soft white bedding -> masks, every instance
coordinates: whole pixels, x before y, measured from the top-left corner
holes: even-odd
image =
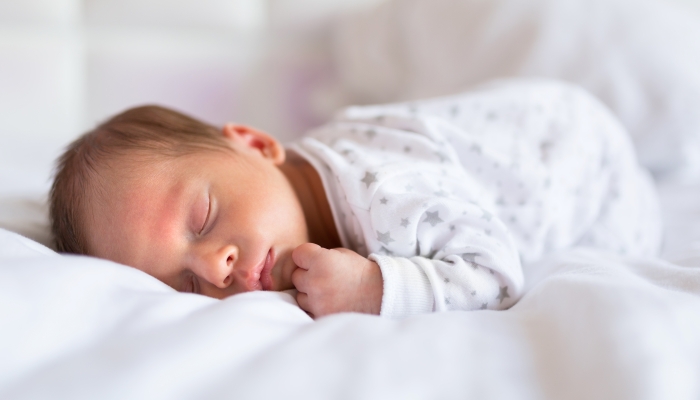
[[[284,293],[252,292],[221,301],[176,292],[141,272],[96,259],[39,254],[22,239],[4,231],[0,235],[1,248],[20,248],[0,263],[0,319],[3,325],[0,351],[0,399],[55,398],[90,399],[127,398],[319,398],[469,398],[572,399],[605,398],[694,399],[700,394],[700,270],[651,259],[624,259],[583,249],[553,256],[527,269],[528,293],[509,311],[455,312],[425,315],[397,321],[355,314],[336,315],[314,322],[293,304],[292,297]]]

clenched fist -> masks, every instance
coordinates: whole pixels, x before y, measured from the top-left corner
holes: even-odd
[[[292,254],[293,259],[298,268],[292,273],[292,281],[298,291],[296,299],[300,307],[315,318],[334,313],[343,312],[359,312],[379,315],[383,291],[383,280],[380,268],[375,262],[369,260],[350,250],[342,248],[332,249],[326,249],[312,243],[307,243],[297,247]]]

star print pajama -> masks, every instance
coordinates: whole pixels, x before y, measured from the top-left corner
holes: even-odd
[[[447,310],[502,309],[512,306],[523,293],[523,268],[547,253],[574,246],[591,246],[625,254],[652,255],[659,250],[661,226],[655,190],[648,174],[639,167],[628,135],[607,109],[581,89],[558,82],[538,80],[501,81],[455,96],[408,103],[347,108],[330,121],[290,147],[313,165],[322,178],[343,246],[370,258],[379,264],[385,284],[380,314],[392,317]]]

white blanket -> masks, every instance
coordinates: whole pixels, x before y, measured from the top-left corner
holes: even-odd
[[[698,399],[700,393],[700,269],[678,266],[654,259],[624,259],[583,249],[557,255],[527,269],[528,291],[521,301],[508,311],[453,312],[420,316],[398,321],[353,314],[336,315],[312,322],[285,293],[250,292],[221,301],[190,294],[181,294],[137,270],[96,259],[53,255],[9,232],[0,232],[0,248],[16,250],[0,259],[0,399],[57,398],[86,399],[259,398],[377,398],[582,399],[599,398]]]

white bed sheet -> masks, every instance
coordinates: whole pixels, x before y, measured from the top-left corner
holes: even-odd
[[[66,398],[77,399],[298,398],[411,398],[550,399],[605,398],[692,399],[700,397],[700,269],[649,259],[626,259],[582,249],[556,255],[528,269],[528,293],[509,311],[454,312],[419,316],[397,321],[356,314],[342,314],[313,321],[284,293],[252,292],[219,301],[196,295],[180,294],[140,271],[91,258],[39,254],[18,237],[3,231],[0,244],[21,249],[0,261],[0,355],[0,399]]]

